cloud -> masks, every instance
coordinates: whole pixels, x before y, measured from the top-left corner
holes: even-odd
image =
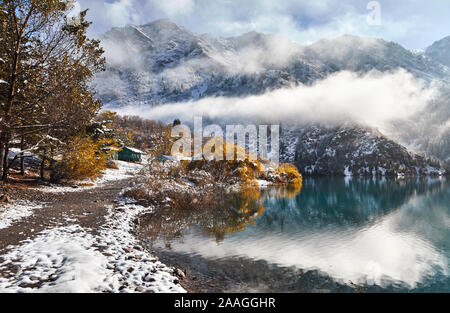
[[[393,1],[380,0],[381,10],[381,26],[367,25],[366,18],[369,13],[366,6],[370,1],[347,0],[324,0],[320,1],[294,0],[275,1],[271,0],[251,0],[241,1],[219,0],[112,0],[108,1],[96,0],[78,0],[83,8],[91,8],[89,18],[94,20],[93,31],[99,35],[114,26],[123,26],[127,24],[144,24],[159,18],[168,18],[189,29],[199,33],[209,33],[219,36],[234,36],[250,31],[254,31],[281,34],[300,43],[307,44],[323,38],[329,38],[347,34],[378,37],[398,42],[410,48],[423,48],[431,44],[431,40],[437,40],[449,35],[450,23],[448,16],[448,5],[447,1],[433,0],[428,1],[406,0]]]
[[[121,26],[125,24],[140,20],[138,16],[134,9],[133,0],[120,0],[120,1],[109,3],[105,3],[105,8],[104,13],[107,20],[111,22],[113,26]]]
[[[294,235],[281,232],[262,231],[258,225],[250,231],[231,236],[219,245],[213,239],[186,234],[182,240],[171,244],[172,249],[180,253],[199,255],[204,258],[211,259],[221,259],[231,256],[246,258],[253,260],[263,260],[271,264],[276,264],[282,267],[292,267],[304,269],[316,269],[329,275],[335,279],[346,283],[350,281],[359,284],[375,284],[386,287],[393,281],[406,283],[410,288],[415,288],[429,276],[435,274],[438,269],[447,274],[447,257],[429,241],[408,230],[398,229],[399,224],[407,217],[405,213],[409,205],[418,210],[413,204],[408,204],[394,213],[386,216],[370,227],[351,229],[315,232],[306,230],[300,231]]]
[[[423,109],[436,92],[432,87],[425,87],[424,83],[403,70],[390,73],[382,73],[374,71],[362,76],[355,73],[344,71],[333,75],[310,86],[303,86],[272,91],[262,95],[239,98],[206,98],[199,101],[168,104],[155,107],[147,107],[131,106],[124,108],[118,109],[118,113],[124,115],[138,115],[149,119],[168,120],[179,118],[187,122],[191,122],[194,116],[201,116],[228,121],[235,119],[255,119],[259,121],[277,121],[301,123],[307,123],[312,122],[329,124],[347,122],[361,123],[384,131],[388,129],[392,120],[402,118],[406,119]]]
[[[155,7],[159,10],[164,13],[168,16],[176,16],[185,15],[183,16],[189,15],[194,13],[196,12],[193,12],[195,5],[195,1],[191,0],[165,0],[163,1],[158,1],[154,2]]]

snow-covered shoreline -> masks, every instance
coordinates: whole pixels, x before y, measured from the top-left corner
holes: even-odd
[[[3,206],[0,206],[0,229],[4,229],[11,226],[16,222],[20,221],[22,219],[32,215],[34,211],[42,208],[42,204],[40,204],[28,201],[18,201],[13,204],[7,204]]]
[[[104,292],[186,292],[179,284],[179,280],[172,274],[173,270],[160,262],[141,247],[137,239],[131,234],[132,222],[138,215],[152,209],[132,204],[123,198],[117,207],[110,206],[106,217],[107,223],[100,228],[98,235],[90,234],[88,229],[84,229],[78,224],[56,227],[44,230],[33,239],[23,241],[21,245],[8,247],[9,252],[1,256],[0,269],[4,276],[0,278],[0,292],[81,292],[85,293]]]
[[[49,227],[16,245],[6,247],[0,258],[0,292],[33,293],[49,293],[69,292],[73,293],[122,292],[130,293],[137,292],[186,292],[179,284],[179,279],[172,274],[174,270],[160,262],[140,245],[138,239],[132,234],[134,225],[133,221],[142,213],[151,212],[154,208],[137,205],[134,201],[120,196],[114,205],[105,205],[106,213],[103,217],[105,221],[100,227],[93,229],[84,226],[76,219],[68,218],[64,213],[62,222]],[[45,193],[81,192],[102,187],[110,183],[132,178],[143,169],[144,165],[117,161],[118,169],[109,169],[89,186],[76,188],[70,187],[50,186],[38,189]],[[45,205],[23,201],[17,201],[0,208],[0,229],[14,227],[14,223],[38,212]]]
[[[118,169],[106,169],[100,177],[96,179],[92,180],[88,179],[86,180],[73,182],[72,186],[51,185],[41,189],[42,191],[50,193],[75,192],[79,192],[85,190],[101,187],[107,184],[112,182],[117,181],[128,179],[134,177],[138,173],[144,168],[143,164],[136,163],[132,163],[121,161],[115,161],[118,166]]]
[[[160,262],[144,248],[134,234],[137,226],[134,222],[141,214],[150,213],[156,209],[154,205],[143,206],[136,204],[136,200],[127,198],[124,195],[138,184],[121,191],[121,196],[113,203],[101,206],[107,211],[101,215],[104,220],[100,226],[87,226],[78,219],[63,214],[64,219],[14,246],[5,247],[6,254],[0,256],[0,292],[69,292],[73,293],[120,292],[132,293],[137,292],[186,292],[175,275],[173,269]],[[81,196],[84,191],[94,190],[110,184],[134,177],[144,169],[146,165],[117,161],[118,169],[107,169],[100,178],[83,187],[84,182],[78,182],[79,188],[67,186],[48,186],[38,190],[45,193],[58,193],[79,192]],[[215,186],[213,177],[205,171],[194,171],[195,178],[209,179],[210,183],[199,187],[187,178],[175,180],[167,178],[164,190],[175,190],[181,194],[192,193],[192,197],[197,199],[217,188],[231,189],[240,187],[238,183],[229,181],[225,184]],[[13,218],[8,225],[9,227],[18,219],[32,215],[34,209],[42,206],[31,207],[21,213],[11,205]],[[260,188],[266,188],[272,184],[268,181],[261,179],[257,181]],[[141,182],[142,187],[147,183]]]

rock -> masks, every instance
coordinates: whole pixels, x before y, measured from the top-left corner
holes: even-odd
[[[144,290],[144,288],[140,286],[139,286],[135,288],[135,291],[138,292],[143,292]]]
[[[10,203],[11,201],[9,195],[5,194],[1,196],[0,197],[0,203]]]
[[[184,279],[186,276],[184,272],[180,269],[176,269],[174,272],[175,275],[182,279]]]
[[[123,248],[123,250],[127,253],[132,253],[133,250],[130,248]]]
[[[174,285],[175,284],[179,284],[180,280],[179,282],[179,278],[178,280],[177,278],[173,280]]]
[[[21,268],[19,265],[14,264],[10,264],[9,266],[8,264],[8,269],[12,272],[17,272],[22,269]]]
[[[32,276],[31,275],[30,280],[34,281],[38,281],[39,279],[39,278],[35,276]]]
[[[147,282],[154,282],[156,281],[155,278],[151,277],[153,276],[148,275],[146,276],[145,276],[144,280]]]

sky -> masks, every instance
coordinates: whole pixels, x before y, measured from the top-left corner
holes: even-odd
[[[162,18],[166,18],[196,33],[207,33],[218,36],[227,37],[238,35],[251,31],[280,34],[300,44],[309,44],[324,38],[334,38],[344,34],[377,37],[396,42],[410,49],[422,49],[443,38],[450,35],[450,0],[382,0],[378,1],[356,0],[205,0],[77,0],[82,10],[89,8],[88,18],[92,21],[91,35],[98,36],[113,27],[118,27],[130,24],[141,25]]]

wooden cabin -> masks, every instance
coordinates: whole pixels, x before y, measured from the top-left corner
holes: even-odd
[[[139,149],[124,146],[121,149],[118,153],[118,160],[122,161],[131,162],[141,162],[142,160],[142,156],[145,152],[138,150]]]

